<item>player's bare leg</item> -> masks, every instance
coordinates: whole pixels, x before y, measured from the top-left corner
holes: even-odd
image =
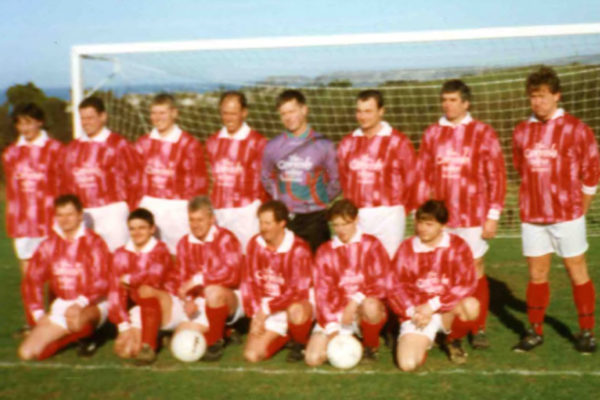
[[[140,309],[142,329],[141,330],[141,346],[135,357],[138,364],[145,365],[155,362],[158,345],[158,334],[160,327],[166,325],[171,319],[171,313],[172,303],[171,296],[165,291],[146,285],[141,285],[132,295],[133,299],[137,302]]]
[[[387,319],[387,315],[385,305],[378,299],[369,297],[369,298],[364,299],[358,309],[358,313],[360,318],[360,324],[363,337],[364,350],[363,359],[367,361],[374,361],[378,359],[379,338],[379,334]]]
[[[42,352],[47,345],[63,337],[69,333],[69,331],[58,325],[53,323],[49,318],[43,317],[39,322],[32,330],[19,347],[18,352],[19,357],[23,360],[31,360],[37,358]]]
[[[315,367],[321,365],[327,361],[327,347],[330,340],[335,334],[329,336],[322,332],[316,332],[311,335],[305,351],[305,361],[308,366]]]
[[[589,275],[585,255],[581,254],[573,257],[564,258],[563,261],[571,279],[572,286],[575,305],[578,313],[578,320],[580,328],[580,332],[577,336],[575,348],[583,354],[590,354],[596,351],[596,341],[593,332],[595,321],[595,289],[592,281]]]
[[[141,329],[132,327],[131,328],[119,334],[115,342],[114,351],[119,357],[127,359],[135,357],[140,351],[142,346],[141,335]]]
[[[445,345],[450,361],[457,364],[465,364],[468,355],[463,349],[459,340],[468,334],[472,324],[471,322],[476,320],[480,312],[480,305],[478,300],[474,297],[468,297],[463,299],[450,311],[442,314],[442,323],[445,330],[450,332],[447,337]]]
[[[234,293],[231,289],[218,285],[210,285],[204,288],[204,296],[206,300],[206,312],[209,323],[205,335],[207,346],[207,350],[203,360],[208,361],[215,361],[221,358],[223,354],[225,342],[223,338],[225,326],[228,316],[233,315],[237,309],[238,305],[238,300]]]
[[[477,282],[477,286],[474,295],[479,301],[480,305],[480,313],[471,330],[472,337],[471,342],[472,347],[476,349],[483,349],[489,347],[489,342],[485,333],[485,328],[489,305],[489,288],[487,278],[485,274],[485,269],[483,256],[474,260],[476,270]]]
[[[288,336],[282,336],[275,332],[264,329],[264,324],[262,328],[254,327],[256,328],[251,327],[243,353],[246,360],[252,363],[257,363],[270,357],[283,347],[288,340]]]
[[[308,300],[302,300],[304,301],[294,303],[287,308],[289,334],[292,340],[291,347],[286,359],[289,362],[296,362],[304,359],[304,350],[307,344],[309,338],[310,330],[312,326],[312,306]]]
[[[396,353],[399,368],[405,372],[410,372],[415,370],[424,363],[428,349],[431,347],[431,341],[427,336],[413,333],[408,333],[399,337]]]
[[[19,265],[21,273],[21,276],[24,277],[26,273],[29,263],[29,259],[25,260],[19,260]]]

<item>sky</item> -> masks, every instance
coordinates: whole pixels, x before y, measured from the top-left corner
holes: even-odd
[[[304,0],[296,1],[274,0],[172,0],[168,1],[144,0],[23,0],[0,2],[0,13],[7,22],[0,23],[0,52],[3,56],[0,77],[0,88],[31,81],[43,88],[64,87],[69,85],[69,55],[71,46],[83,44],[234,38],[418,31],[427,30],[584,23],[600,22],[600,1],[584,0],[514,0],[492,1],[470,0],[424,0],[418,1],[368,0],[358,1]]]

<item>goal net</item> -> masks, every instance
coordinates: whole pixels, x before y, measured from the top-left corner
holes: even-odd
[[[554,67],[561,77],[563,107],[593,128],[600,140],[600,24],[572,25],[377,34],[218,40],[77,46],[72,49],[72,71],[73,111],[82,98],[93,93],[106,101],[109,115],[109,127],[132,140],[150,130],[149,105],[153,95],[165,91],[175,95],[180,111],[179,126],[203,140],[220,128],[218,101],[223,90],[242,90],[249,100],[249,124],[268,137],[276,136],[283,129],[275,108],[275,97],[285,88],[299,88],[305,93],[310,111],[309,120],[312,126],[336,142],[356,127],[354,113],[356,93],[367,88],[375,88],[383,91],[386,106],[385,119],[410,137],[417,150],[423,130],[440,117],[439,89],[446,79],[461,78],[472,88],[471,114],[494,127],[499,136],[504,152],[508,176],[506,207],[501,219],[499,237],[519,236],[518,177],[512,165],[511,138],[513,127],[531,114],[524,84],[527,75],[542,64]],[[587,218],[589,235],[600,235],[600,202],[597,197]],[[80,132],[77,113],[74,112],[75,132]]]

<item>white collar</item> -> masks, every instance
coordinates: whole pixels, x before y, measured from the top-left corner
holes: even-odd
[[[392,128],[390,124],[389,123],[385,121],[381,121],[379,130],[376,134],[375,136],[390,136],[392,132]],[[354,132],[353,130],[352,136],[359,137],[365,136],[361,128],[357,128]]]
[[[213,224],[210,228],[204,240],[202,240],[196,237],[191,233],[188,234],[188,242],[195,244],[203,244],[208,243],[213,241],[216,234],[217,230],[216,226]]]
[[[101,131],[93,137],[89,137],[87,134],[83,133],[79,140],[83,142],[96,142],[103,143],[107,140],[111,133],[109,129],[105,127],[103,127]]]
[[[49,139],[47,132],[45,130],[41,130],[40,134],[36,139],[31,142],[28,142],[21,134],[19,137],[16,144],[18,146],[34,146],[43,147]]]
[[[131,240],[130,238],[125,246],[125,249],[131,252],[136,253],[150,253],[158,243],[158,241],[155,237],[151,237],[149,241],[139,250],[136,249],[135,246]]]
[[[75,235],[74,240],[76,240],[84,236],[85,236],[85,227],[83,222],[82,222],[79,227]],[[55,223],[54,222],[53,229],[62,239],[67,240],[66,236],[63,230],[59,227],[57,223]]]
[[[438,244],[435,247],[431,247],[423,243],[418,236],[415,236],[412,243],[413,247],[413,251],[416,253],[422,253],[434,251],[437,248],[446,248],[450,246],[450,235],[444,231],[442,238]]]
[[[245,121],[240,128],[233,134],[229,134],[226,128],[227,127],[222,127],[220,131],[219,130],[218,138],[223,138],[237,140],[245,140],[248,136],[249,135],[251,130],[247,123]]]
[[[275,253],[286,253],[291,250],[294,242],[294,233],[286,228],[284,231],[284,238],[282,242],[277,249]],[[267,247],[267,244],[262,236],[259,235],[257,239],[258,244],[265,248]]]
[[[564,116],[565,114],[565,112],[563,108],[557,108],[557,109],[554,113],[549,120],[553,120]],[[542,122],[534,115],[532,115],[529,120],[529,122]]]
[[[466,125],[472,122],[474,120],[468,111],[464,118],[456,124],[453,123],[446,118],[446,116],[443,116],[439,119],[438,124],[442,126],[456,127],[462,125]]]
[[[348,243],[343,243],[339,238],[337,235],[333,237],[332,242],[332,248],[335,249],[342,246],[347,245],[354,243],[358,243],[361,241],[363,233],[361,229],[357,227],[357,229],[355,233],[349,241]]]
[[[165,135],[166,136],[161,136],[161,135],[156,128],[153,128],[151,132],[150,133],[150,138],[167,142],[175,143],[178,142],[182,134],[182,130],[177,126],[179,125],[174,125],[170,132]]]

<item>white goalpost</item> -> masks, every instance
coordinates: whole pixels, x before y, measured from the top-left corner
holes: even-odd
[[[218,99],[223,90],[236,89],[245,93],[249,101],[249,124],[268,137],[276,136],[282,129],[274,105],[277,94],[286,87],[300,88],[307,97],[310,112],[309,119],[312,126],[336,142],[356,127],[354,112],[355,95],[361,90],[375,87],[383,92],[386,104],[386,120],[410,137],[417,149],[423,130],[440,117],[439,90],[445,80],[455,78],[463,79],[473,90],[472,113],[474,117],[492,125],[498,134],[504,151],[509,180],[505,211],[501,219],[500,236],[509,237],[520,235],[517,198],[518,178],[512,166],[511,135],[515,125],[530,114],[524,86],[526,76],[540,65],[551,65],[560,75],[562,86],[562,106],[591,126],[600,139],[600,23],[433,31],[294,37],[255,38],[85,45],[74,46],[71,51],[71,73],[72,105],[75,136],[81,132],[77,108],[80,101],[93,93],[106,100],[109,116],[109,127],[133,140],[150,129],[148,107],[153,94],[165,91],[174,94],[180,107],[179,125],[202,140],[219,128]],[[588,234],[600,236],[600,201],[596,200],[588,217]]]

